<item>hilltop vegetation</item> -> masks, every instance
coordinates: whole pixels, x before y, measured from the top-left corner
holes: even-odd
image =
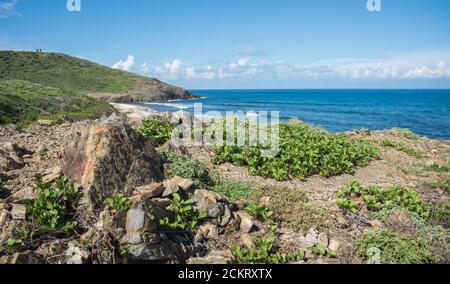
[[[187,98],[193,96],[188,92],[182,89],[165,84],[155,79],[144,77],[131,73],[113,69],[81,59],[57,53],[0,51],[0,124],[11,123],[19,123],[24,125],[42,116],[53,118],[73,119],[91,117],[97,117],[102,114],[109,113],[113,110],[108,104],[99,100],[111,102],[161,101],[170,99]]]
[[[71,91],[64,91],[60,89],[20,80],[0,80],[0,124],[17,123],[25,125],[40,118],[70,120],[80,118],[95,118],[105,113],[109,113],[113,111],[109,105],[96,99],[81,95]]]

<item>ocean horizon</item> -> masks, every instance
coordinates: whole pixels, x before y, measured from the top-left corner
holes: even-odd
[[[197,90],[193,89],[193,93],[201,98],[184,101],[174,101],[163,103],[147,103],[141,104],[152,111],[171,111],[184,110],[192,114],[195,103],[203,103],[203,112],[217,111],[224,115],[227,111],[241,112],[280,111],[280,121],[287,121],[292,118],[296,118],[315,126],[319,126],[331,132],[342,132],[366,128],[372,130],[382,130],[396,128],[407,128],[416,133],[431,138],[450,139],[450,89],[444,89],[223,89]]]

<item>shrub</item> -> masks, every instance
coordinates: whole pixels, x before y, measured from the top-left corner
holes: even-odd
[[[78,190],[79,186],[71,182],[66,178],[62,178],[55,181],[54,185],[42,183],[42,181],[38,179],[35,185],[38,189],[35,200],[28,204],[27,212],[31,217],[33,222],[37,223],[41,231],[47,232],[66,233],[69,231],[74,229],[78,222],[72,220],[75,210],[76,205],[81,195]]]
[[[432,165],[425,167],[425,170],[440,173],[446,173],[450,172],[450,160],[449,158],[446,165],[442,165],[442,166],[436,163],[433,163]]]
[[[291,177],[295,177],[301,180],[305,180],[309,176],[317,174],[327,177],[344,173],[353,173],[355,166],[366,166],[371,159],[379,158],[380,154],[378,149],[370,143],[359,140],[352,140],[343,135],[333,135],[321,130],[311,128],[306,124],[295,122],[279,124],[280,134],[280,151],[276,157],[263,157],[261,152],[269,148],[260,146],[251,147],[247,146],[243,147],[226,146],[213,148],[216,154],[214,162],[219,164],[229,162],[242,166],[247,166],[250,173],[280,180],[285,180]]]
[[[382,145],[386,147],[390,147],[407,154],[410,156],[420,159],[424,157],[423,153],[418,152],[418,151],[413,148],[407,146],[401,143],[394,141],[388,140],[384,140],[383,142],[382,140]]]
[[[248,200],[260,190],[258,187],[251,184],[247,182],[235,181],[226,181],[221,183],[220,183],[212,188],[212,191],[226,196],[230,198],[230,200],[234,202],[240,200]]]
[[[236,260],[241,264],[285,264],[290,262],[295,261],[304,257],[304,251],[299,251],[298,255],[285,254],[277,251],[275,247],[274,241],[274,237],[265,237],[267,238],[262,238],[257,241],[254,248],[243,248],[238,245],[232,246],[232,253]]]
[[[403,208],[420,216],[426,220],[430,217],[430,205],[423,202],[420,194],[413,190],[394,186],[383,189],[377,186],[373,186],[365,187],[355,181],[351,181],[342,190],[337,193],[337,203],[340,207],[355,213],[358,211],[359,207],[355,201],[357,199],[362,199],[369,210],[376,212],[382,210],[388,210],[397,207]]]
[[[418,140],[419,138],[420,137],[409,129],[397,128],[390,131],[394,134],[408,139],[414,140]]]
[[[207,212],[201,212],[197,210],[193,207],[193,201],[189,200],[183,200],[179,194],[173,193],[173,198],[170,205],[170,209],[174,212],[175,215],[174,220],[171,220],[167,217],[161,220],[160,221],[160,225],[169,228],[173,230],[194,230],[198,226],[200,221],[204,220],[208,216]]]
[[[153,142],[157,144],[162,144],[171,138],[172,133],[175,127],[171,124],[162,120],[161,118],[157,117],[152,117],[143,120],[142,125],[138,131],[141,135],[149,139]]]
[[[196,186],[208,188],[214,185],[216,181],[216,177],[212,174],[208,167],[205,163],[193,158],[184,155],[180,155],[171,153],[162,153],[163,158],[169,162],[168,173],[171,177],[175,176],[179,176],[193,181]]]
[[[244,210],[258,220],[265,222],[266,221],[270,219],[273,215],[273,211],[269,211],[271,210],[264,204],[262,203],[257,204],[253,203],[250,203]]]
[[[105,205],[112,209],[119,211],[126,211],[130,209],[131,205],[131,203],[127,197],[122,193],[118,193],[111,197],[107,198],[104,203],[105,203]]]
[[[383,231],[370,232],[363,235],[357,242],[357,253],[362,257],[367,259],[371,257],[370,251],[374,249],[379,250],[380,254],[380,259],[383,264],[429,264],[438,262],[439,258],[433,254],[432,250],[429,247],[424,241],[415,239],[397,234],[387,230],[381,230]]]

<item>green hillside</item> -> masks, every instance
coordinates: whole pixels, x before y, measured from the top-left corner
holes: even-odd
[[[0,124],[15,123],[26,124],[42,116],[59,117],[74,119],[88,117],[95,117],[113,110],[107,102],[127,102],[150,101],[190,98],[192,94],[180,88],[171,86],[154,79],[114,69],[84,60],[58,53],[0,51]],[[97,100],[100,98],[105,101]]]
[[[74,120],[84,118],[96,118],[103,114],[113,112],[112,108],[105,102],[70,91],[66,91],[56,88],[19,80],[0,80],[0,124],[17,123],[23,126],[40,118],[70,120]]]
[[[88,61],[65,55],[56,53],[0,51],[0,78],[5,79],[11,79],[24,80],[43,85],[59,88],[63,90],[85,93],[91,92],[96,93],[119,93],[134,89],[139,81],[144,79],[153,80],[133,74],[113,69],[94,63]]]

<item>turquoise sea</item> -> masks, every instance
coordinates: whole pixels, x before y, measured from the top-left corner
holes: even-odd
[[[227,111],[241,111],[245,112],[254,111],[279,111],[281,120],[297,118],[314,125],[320,126],[332,132],[339,132],[364,128],[372,130],[379,130],[395,128],[408,128],[418,134],[433,138],[450,139],[450,90],[190,90],[195,94],[206,98],[184,101],[178,101],[159,104],[155,103],[143,104],[148,108],[158,111],[176,111],[182,109],[192,113],[194,103],[203,103],[203,111],[218,111],[224,114]]]

